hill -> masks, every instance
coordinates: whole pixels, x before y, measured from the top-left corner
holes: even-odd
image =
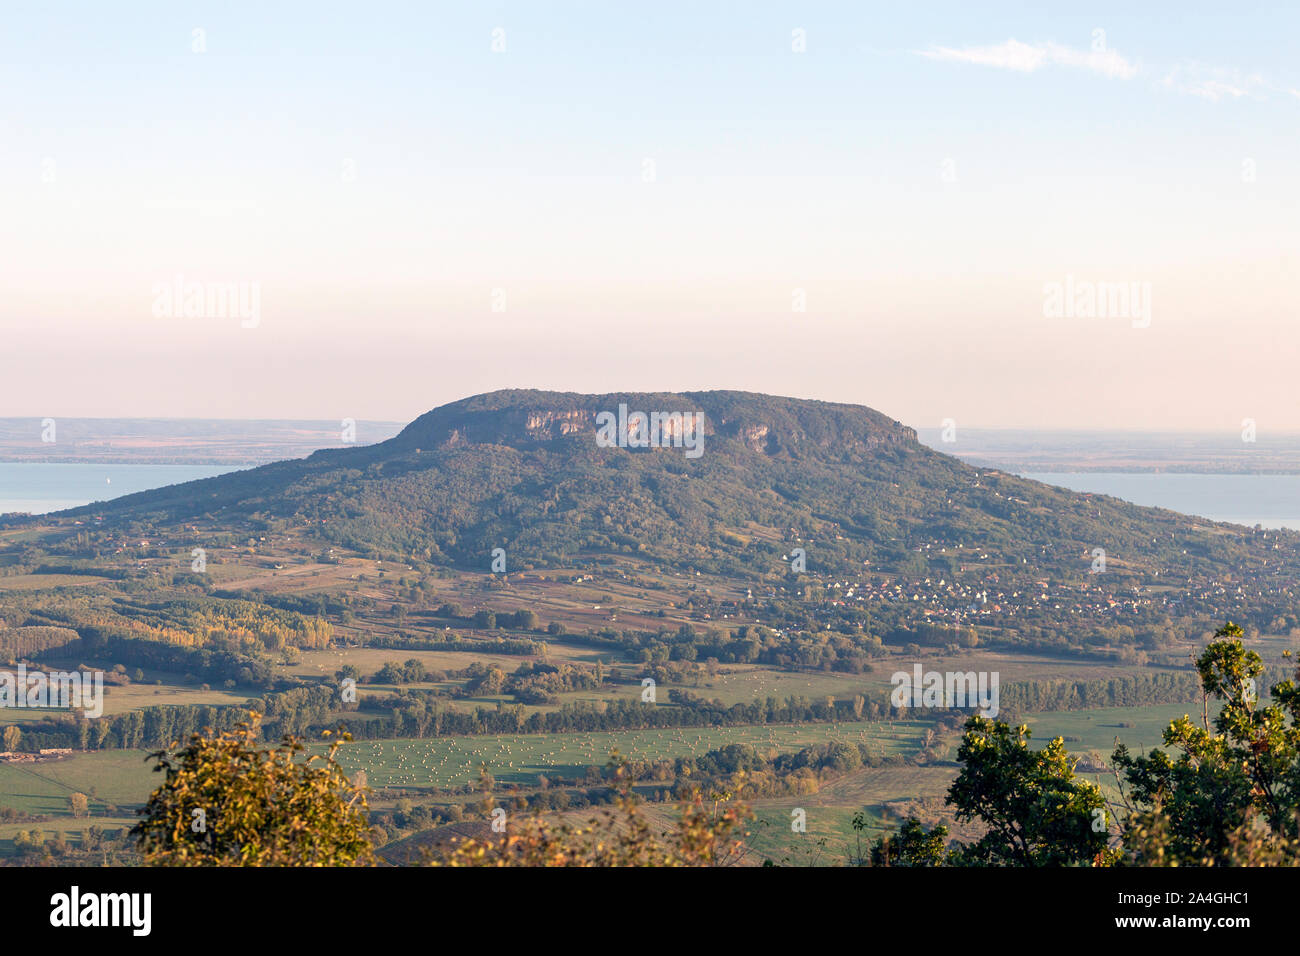
[[[395,560],[486,571],[493,548],[504,548],[513,567],[571,563],[601,555],[633,555],[663,565],[751,578],[789,573],[792,547],[803,547],[809,573],[957,574],[963,565],[1001,566],[1017,576],[1087,576],[1104,550],[1107,570],[1134,583],[1261,580],[1298,571],[1297,534],[1243,529],[1066,490],[969,465],[919,444],[914,430],[866,407],[729,391],[590,395],[535,391],[499,391],[432,409],[387,441],[362,447],[318,451],[309,457],[138,494],[64,513],[157,528],[198,521],[233,531],[253,531],[271,521],[304,523],[321,543]],[[681,447],[603,447],[597,442],[599,414],[628,411],[703,413],[703,439],[698,458]]]

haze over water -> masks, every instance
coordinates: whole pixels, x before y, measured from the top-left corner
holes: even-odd
[[[1022,477],[1083,492],[1109,495],[1141,505],[1160,507],[1213,520],[1267,528],[1287,528],[1300,530],[1300,475],[1157,474],[1153,473],[1086,473],[1024,473]]]
[[[42,514],[111,499],[169,485],[215,476],[239,469],[231,467],[187,465],[0,462],[0,513],[19,512]]]

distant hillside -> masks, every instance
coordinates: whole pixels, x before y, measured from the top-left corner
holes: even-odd
[[[1114,576],[1172,584],[1197,578],[1296,575],[1298,534],[1252,532],[977,469],[920,444],[913,429],[865,407],[728,391],[591,395],[534,391],[502,391],[467,398],[424,414],[391,439],[371,446],[319,451],[309,457],[139,494],[65,513],[162,527],[201,519],[232,530],[262,528],[269,519],[308,523],[320,541],[376,556],[487,570],[492,548],[505,547],[512,567],[559,565],[609,554],[638,555],[659,564],[753,577],[786,574],[792,546],[805,548],[809,573],[857,573],[865,569],[936,575],[964,563],[989,562],[1017,575],[1087,575],[1096,548],[1105,549]],[[596,416],[622,405],[633,411],[703,412],[703,453],[692,459],[680,448],[599,447]]]

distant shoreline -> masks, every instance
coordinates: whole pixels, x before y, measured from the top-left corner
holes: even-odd
[[[104,464],[244,468],[306,457],[317,450],[380,443],[398,434],[406,424],[380,421],[75,418],[47,419],[0,417],[0,463]],[[1250,442],[1237,433],[1124,432],[1004,429],[956,429],[947,442],[940,428],[917,429],[921,444],[976,466],[1014,474],[1043,473],[1255,475],[1300,475],[1300,434],[1262,432]],[[54,441],[42,441],[50,421],[55,422]]]
[[[303,458],[321,449],[378,443],[394,436],[404,427],[401,423],[371,421],[172,419],[0,418],[0,463],[163,465],[233,468],[254,467],[282,460]]]
[[[1262,432],[1247,439],[1239,432],[1084,432],[1005,429],[954,429],[946,442],[941,428],[918,429],[918,440],[929,448],[957,457],[973,467],[990,468],[1016,474],[1035,473],[1189,474],[1216,475],[1300,475],[1300,434]]]

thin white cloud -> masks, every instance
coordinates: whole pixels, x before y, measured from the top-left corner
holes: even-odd
[[[1029,44],[1011,38],[1001,44],[958,48],[934,47],[918,52],[921,56],[940,61],[966,63],[1028,73],[1033,73],[1048,65],[1087,70],[1111,78],[1130,79],[1138,73],[1138,67],[1113,50],[1080,50],[1049,42]]]
[[[969,64],[1026,73],[1034,73],[1049,66],[1086,70],[1110,78],[1131,79],[1143,69],[1112,49],[1076,49],[1052,42],[1025,43],[1012,38],[995,45],[955,47],[933,46],[915,53],[932,60]],[[1167,70],[1156,82],[1160,87],[1216,103],[1246,98],[1263,99],[1279,94],[1300,98],[1300,89],[1276,86],[1260,74],[1213,66],[1197,62],[1186,62]]]
[[[1218,102],[1246,97],[1262,97],[1277,90],[1258,73],[1243,74],[1236,70],[1214,67],[1196,63],[1189,63],[1170,70],[1161,81],[1161,85],[1178,92],[1202,98],[1212,102]]]

